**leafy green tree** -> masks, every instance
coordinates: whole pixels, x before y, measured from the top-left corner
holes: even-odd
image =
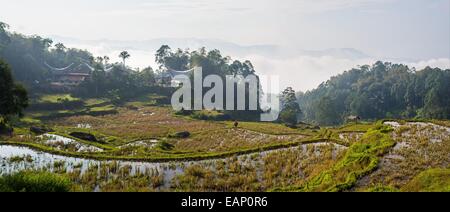
[[[0,60],[0,120],[0,125],[5,126],[8,122],[12,116],[17,116],[15,115],[21,116],[23,115],[23,111],[28,105],[28,101],[27,92],[24,87],[19,84],[16,84],[13,79],[10,68],[6,63]]]
[[[299,102],[305,114],[305,120],[322,124],[329,125],[341,124],[347,116],[354,115],[360,116],[364,119],[373,120],[385,118],[415,118],[413,117],[425,118],[448,119],[450,115],[450,82],[450,70],[442,70],[438,68],[433,69],[428,67],[418,71],[401,64],[394,64],[386,62],[378,62],[371,66],[367,65],[352,69],[332,78],[328,81],[322,84],[316,89],[299,95]]]
[[[168,45],[163,45],[157,52],[155,56],[155,61],[160,65],[159,68],[162,69],[169,69],[183,71],[190,68],[188,66],[191,58],[190,52],[181,50],[182,49],[177,49],[174,53]]]
[[[163,45],[156,53],[156,61],[159,65],[159,69],[157,72],[162,73],[168,70],[177,70],[179,71],[190,70],[196,67],[202,67],[203,78],[210,75],[217,75],[225,81],[226,75],[237,74],[241,74],[245,77],[253,75],[258,79],[256,71],[250,61],[241,62],[239,61],[232,61],[230,57],[223,56],[219,50],[215,50],[207,51],[204,47],[194,51],[178,49],[174,51],[167,45]],[[237,110],[236,104],[234,109],[228,109],[222,112],[231,119],[248,120],[254,120],[259,119],[261,111],[259,110],[254,111],[248,109],[250,108],[249,101],[246,101],[245,110],[241,111]],[[261,92],[258,80],[258,86],[257,91],[260,93],[256,96],[260,97]],[[246,89],[245,97],[249,96],[248,89]],[[235,102],[237,102],[237,93],[235,93]],[[208,89],[203,89],[204,93],[208,92]],[[224,109],[226,105],[226,98],[224,101]],[[260,108],[258,103],[257,109]],[[192,75],[190,80],[193,80]],[[259,104],[259,99],[257,101]]]
[[[320,124],[323,125],[334,125],[338,124],[342,122],[342,118],[341,115],[333,108],[336,108],[335,101],[334,99],[329,96],[325,96],[321,98],[320,98],[318,102],[315,103],[315,110],[314,108],[315,114],[315,122]]]
[[[5,30],[9,28],[9,27],[6,23],[0,22],[0,50],[6,45],[10,42],[10,36],[9,38],[7,31]]]
[[[108,93],[108,97],[111,101],[112,103],[116,104],[120,104],[121,100],[120,93],[119,95],[119,90],[115,89],[116,90],[110,90]]]
[[[155,77],[155,73],[151,67],[148,67],[144,69],[137,75],[137,80],[136,80],[141,87],[150,87],[155,85],[156,81]]]
[[[172,55],[171,48],[167,45],[162,45],[157,51],[155,55],[155,62],[159,64],[161,66],[158,68],[162,69],[164,66],[166,62],[166,58],[170,57]]]
[[[52,40],[48,38],[42,40],[45,50],[46,49],[47,49],[51,47],[53,43],[53,40]]]
[[[299,104],[298,105],[296,94],[292,87],[287,87],[282,93],[281,99],[283,107],[283,108],[280,113],[280,120],[288,125],[293,126],[294,126],[298,123],[299,117],[302,114]]]
[[[298,124],[298,120],[297,116],[298,114],[294,112],[296,111],[290,110],[286,110],[286,109],[282,111],[279,116],[280,120],[288,126],[292,126],[293,127]]]

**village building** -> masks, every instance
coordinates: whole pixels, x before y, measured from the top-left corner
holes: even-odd
[[[50,85],[51,90],[64,91],[68,91],[72,90],[83,82],[90,77],[90,73],[95,69],[86,63],[82,63],[76,66],[72,64],[64,68],[56,68],[49,65],[46,63],[44,64],[48,67],[51,74]]]
[[[189,70],[185,71],[178,71],[170,69],[168,70],[166,70],[160,73],[156,76],[156,81],[158,85],[165,87],[178,87],[180,83],[180,82],[175,81],[174,78],[179,75],[185,76],[189,77],[194,69]]]

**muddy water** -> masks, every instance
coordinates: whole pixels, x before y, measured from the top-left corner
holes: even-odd
[[[117,170],[124,167],[130,167],[130,174],[135,176],[138,172],[145,175],[146,171],[152,170],[165,171],[168,177],[173,176],[178,172],[182,171],[177,168],[173,170],[167,170],[170,164],[168,163],[155,163],[139,162],[117,161],[102,161],[62,156],[41,152],[25,147],[20,147],[5,145],[0,145],[0,174],[6,174],[24,170],[46,170],[53,171],[57,165],[63,162],[67,172],[71,172],[75,169],[80,169],[81,175],[87,172],[90,167],[96,166],[100,167],[109,163],[115,163]],[[18,162],[9,162],[12,157],[24,157],[31,158],[32,161],[25,160]]]
[[[155,139],[151,139],[149,140],[145,140],[137,141],[123,145],[117,148],[121,148],[121,149],[129,147],[147,147],[151,148],[156,146],[157,145],[159,141]]]
[[[384,122],[384,124],[392,127],[397,128],[401,126],[400,123],[396,122]]]
[[[93,146],[80,143],[70,138],[64,137],[59,135],[49,134],[45,134],[41,136],[39,136],[39,138],[47,141],[43,142],[48,145],[56,145],[58,150],[62,150],[65,145],[72,145],[76,148],[76,152],[103,152],[103,149]]]

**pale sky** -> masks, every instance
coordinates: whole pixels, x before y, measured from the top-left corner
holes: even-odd
[[[286,49],[319,50],[350,48],[367,54],[368,58],[337,58],[332,55],[292,55],[281,58],[276,55],[260,55],[256,53],[236,56],[240,59],[251,59],[255,61],[256,69],[263,73],[289,75],[283,82],[283,86],[290,85],[300,90],[311,89],[331,76],[361,63],[368,63],[380,59],[406,63],[420,67],[427,65],[450,68],[450,0],[129,0],[125,1],[121,0],[0,0],[0,21],[8,23],[12,30],[27,34],[37,34],[50,37],[57,36],[82,40],[102,40],[139,41],[163,38],[193,38],[225,41],[243,46],[256,45],[277,45]],[[133,62],[133,53],[129,63],[139,66],[153,65],[152,50],[138,49],[142,54],[136,52]],[[79,48],[86,48],[95,52],[100,47],[93,45],[84,45],[78,41]],[[306,75],[311,78],[302,82],[293,77],[301,78]]]

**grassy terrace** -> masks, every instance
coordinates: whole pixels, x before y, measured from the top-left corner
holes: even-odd
[[[0,142],[0,145],[8,145],[29,147],[36,150],[58,155],[80,158],[100,160],[119,160],[128,161],[151,162],[160,162],[183,161],[197,161],[213,159],[217,159],[243,155],[271,150],[284,149],[301,145],[306,144],[322,143],[327,142],[332,143],[325,139],[314,139],[312,140],[306,140],[299,142],[288,142],[281,144],[268,145],[256,148],[239,149],[227,152],[207,153],[198,153],[176,152],[163,151],[159,150],[149,153],[148,156],[124,156],[114,155],[115,151],[113,150],[100,153],[82,153],[61,151],[41,144],[33,143],[8,141]]]
[[[277,191],[351,191],[387,192],[404,191],[449,191],[449,176],[448,168],[450,163],[449,156],[450,147],[448,125],[449,121],[419,120],[410,121],[388,120],[397,122],[402,125],[396,129],[380,124],[385,121],[378,122],[373,128],[368,130],[357,142],[350,143],[349,147],[342,159],[332,166],[325,168],[317,168],[317,174],[311,176],[299,184],[273,189]],[[347,132],[348,127],[339,128]],[[360,126],[352,126],[353,129]],[[337,129],[326,129],[330,131]]]
[[[239,122],[239,127],[247,130],[273,135],[298,135],[311,136],[315,134],[313,130],[305,129],[303,130],[299,129],[295,129],[287,127],[281,124],[271,123],[246,122],[241,122],[240,124]],[[232,127],[234,123],[235,122],[225,122],[226,126]]]
[[[80,99],[78,98],[72,97],[71,95],[67,94],[56,94],[54,95],[44,95],[40,96],[37,100],[37,103],[60,103],[64,100],[70,102],[76,101],[80,101]]]
[[[55,154],[76,157],[103,160],[159,161],[201,160],[227,157],[264,151],[291,147],[309,143],[329,142],[346,145],[346,143],[338,139],[336,135],[329,137],[324,136],[321,130],[306,128],[302,126],[296,129],[290,128],[281,124],[270,123],[240,122],[238,128],[233,128],[233,122],[224,122],[199,120],[189,117],[175,115],[170,107],[158,106],[153,106],[157,100],[151,99],[156,97],[149,95],[144,98],[140,98],[120,106],[114,106],[105,99],[89,99],[83,100],[74,98],[68,95],[48,95],[38,98],[40,102],[63,104],[60,99],[68,99],[65,101],[83,101],[83,107],[70,110],[60,110],[30,111],[26,114],[22,128],[17,128],[14,137],[5,139],[1,144],[25,146],[38,150]],[[79,143],[99,148],[103,150],[102,152],[76,152],[63,145],[58,148],[44,143],[33,134],[29,132],[28,127],[38,123],[54,130],[53,134],[63,136],[74,140]],[[81,140],[68,135],[72,132],[82,132],[94,135],[100,141],[94,142]],[[188,130],[192,135],[185,139],[174,138],[169,135]],[[99,115],[83,113],[87,111],[110,111],[111,109],[117,113]],[[151,140],[158,141],[157,145],[137,144],[141,141],[148,141]],[[169,148],[160,148],[161,144]],[[40,120],[43,116],[47,119]]]
[[[420,123],[410,122],[403,122],[401,126],[396,128],[390,135],[397,144],[397,145],[386,154],[380,157],[380,166],[374,171],[359,181],[355,189],[363,191],[370,190],[375,186],[380,192],[384,187],[388,192],[393,188],[400,191],[415,191],[411,187],[407,186],[410,182],[423,172],[425,172],[430,169],[448,169],[450,164],[450,130],[444,125],[435,125],[435,121],[421,121]],[[423,192],[427,186],[423,185]],[[444,123],[449,121],[440,121]]]
[[[349,132],[366,132],[370,129],[374,127],[374,123],[360,123],[356,124],[347,124],[340,127],[337,127],[333,129],[336,132],[342,133]]]
[[[418,175],[405,186],[402,189],[402,191],[415,192],[420,192],[418,191],[427,192],[450,192],[450,168],[446,169],[430,169],[422,172]]]
[[[45,120],[50,120],[65,117],[75,116],[82,115],[100,115],[117,113],[115,106],[105,99],[82,99],[74,97],[68,94],[48,94],[44,95],[40,95],[32,97],[30,103],[30,107],[26,113],[27,115],[24,120],[30,123],[36,123]]]
[[[374,124],[355,124],[337,128],[314,129],[302,127],[295,129],[279,124],[272,123],[240,122],[238,128],[234,128],[232,122],[205,121],[182,117],[175,115],[169,107],[148,106],[145,102],[136,102],[116,108],[118,113],[100,116],[84,115],[76,115],[59,118],[58,116],[42,123],[56,131],[51,134],[63,136],[74,140],[80,143],[100,148],[103,152],[92,152],[88,153],[72,152],[67,149],[58,149],[40,142],[35,141],[36,137],[25,128],[17,129],[16,136],[1,144],[27,146],[42,151],[66,156],[106,160],[152,161],[172,161],[201,160],[227,157],[270,150],[287,148],[304,144],[326,142],[348,146],[352,144],[339,138],[339,133],[357,132],[359,133],[367,131]],[[72,132],[83,132],[93,134],[100,142],[94,142],[81,140],[68,135]],[[170,149],[162,149],[157,146],[147,145],[122,147],[146,140],[156,140],[160,143],[163,142],[169,145]],[[105,100],[88,99],[84,104],[93,107],[111,107]],[[189,138],[183,139],[170,138],[171,134],[187,130],[192,134]],[[76,126],[81,125],[89,125],[89,128],[81,128]]]
[[[102,191],[268,191],[347,191],[351,190],[366,191],[448,191],[448,170],[444,168],[428,169],[423,167],[438,167],[435,163],[426,165],[422,167],[409,164],[404,167],[410,167],[415,170],[410,180],[399,186],[389,183],[387,176],[373,179],[386,179],[362,188],[360,184],[366,178],[384,169],[383,159],[393,153],[393,147],[397,141],[393,140],[391,136],[405,131],[401,128],[394,130],[389,127],[378,124],[364,134],[360,140],[351,144],[349,148],[335,153],[333,145],[319,146],[314,147],[314,143],[331,141],[327,139],[313,139],[323,134],[333,134],[334,128],[321,129],[324,133],[319,132],[314,137],[308,137],[301,141],[269,145],[258,148],[232,148],[233,151],[213,152],[182,152],[175,149],[164,151],[156,149],[149,150],[147,156],[141,155],[128,156],[123,154],[113,145],[114,149],[101,153],[93,153],[87,154],[59,151],[52,149],[44,150],[53,153],[76,157],[82,157],[108,161],[104,167],[97,169],[96,166],[89,170],[80,181],[78,172],[68,175],[75,184],[72,188],[73,191],[92,191],[100,182]],[[183,167],[183,173],[177,176],[172,180],[164,182],[164,174],[151,171],[143,175],[131,176],[122,173],[129,173],[130,167],[117,168],[118,178],[109,180],[95,180],[100,169],[103,179],[108,179],[108,166],[117,167],[114,163],[110,164],[112,160],[122,160],[160,162],[208,160],[216,158],[225,160],[221,162],[208,161]],[[269,152],[260,156],[249,154],[278,148],[280,151]],[[434,147],[429,149],[418,146],[413,149],[421,148],[427,152],[436,152]],[[308,143],[305,153],[305,148],[286,148]],[[33,148],[41,150],[46,147],[32,143]],[[449,145],[445,139],[438,147],[442,150],[442,145]],[[437,152],[439,156],[448,151],[444,147],[441,152]],[[440,130],[436,130],[432,137],[439,136]],[[65,175],[66,171],[62,168],[57,172]],[[439,163],[448,159],[432,160]],[[411,132],[422,131],[412,127]],[[236,155],[244,155],[242,159],[237,159]],[[423,162],[413,160],[413,163],[422,164]],[[205,132],[199,131],[193,138]],[[29,145],[20,142],[13,145]],[[394,172],[405,171],[394,168]],[[127,180],[127,184],[121,184],[122,180]],[[432,129],[425,125],[425,129]],[[301,170],[300,174],[294,170]],[[245,130],[241,128],[232,130]],[[168,169],[172,169],[169,164]]]
[[[306,192],[329,191],[333,192],[349,190],[356,184],[358,179],[368,174],[378,167],[379,161],[379,157],[386,153],[389,149],[395,145],[395,143],[387,133],[392,131],[392,128],[384,126],[378,126],[377,128],[371,129],[365,134],[360,142],[351,145],[349,149],[343,158],[331,168],[323,170],[317,175],[311,178],[300,186],[296,186],[279,189],[275,191],[302,191]]]
[[[134,100],[122,105],[114,105],[104,99],[77,99],[62,95],[40,97],[39,103],[60,109],[37,110],[29,111],[15,130],[15,135],[11,138],[0,138],[0,145],[22,146],[57,155],[110,162],[115,161],[160,162],[203,161],[206,164],[184,167],[184,172],[169,183],[170,190],[187,191],[345,191],[353,190],[364,191],[407,191],[422,190],[433,191],[437,188],[448,188],[443,185],[432,184],[436,180],[446,183],[448,178],[448,159],[444,156],[448,151],[449,144],[442,132],[430,126],[407,126],[408,121],[398,121],[402,126],[394,130],[382,124],[385,120],[374,123],[362,123],[333,127],[318,127],[299,123],[296,129],[275,123],[241,122],[236,129],[232,121],[209,121],[194,117],[176,115],[168,106],[156,106],[158,101],[152,96]],[[29,127],[38,125],[50,128],[54,130],[51,134],[63,136],[85,146],[95,147],[95,151],[81,152],[70,145],[62,144],[48,144],[43,139],[29,131]],[[149,191],[147,186],[150,181],[156,190],[165,189],[160,187],[164,178],[162,174],[154,173],[149,176],[126,176],[126,181],[135,185],[136,190]],[[90,178],[96,178],[97,170],[91,170],[82,183],[92,187],[76,186],[72,190],[92,190],[96,183]],[[395,144],[405,142],[397,139],[405,137],[405,133],[411,133],[410,137],[404,138],[413,145],[411,150],[393,151]],[[393,168],[386,165],[385,161],[393,154],[398,154],[408,159]],[[121,191],[128,188],[116,182],[103,182],[102,189],[106,191]],[[97,142],[83,140],[70,136],[71,132],[80,132],[92,134],[97,138]],[[444,142],[435,144],[426,141],[420,132],[431,132],[427,137],[444,139]],[[412,120],[432,123],[442,126],[449,126],[450,121],[426,120]],[[432,157],[434,162],[427,161],[418,155],[415,149],[420,149]],[[224,159],[225,163],[216,163],[214,170],[208,165],[210,159]],[[188,131],[191,135],[186,138],[173,137],[174,133]],[[237,155],[254,162],[248,163],[237,160]],[[399,179],[396,174],[398,169],[406,179]],[[71,177],[76,183],[79,174],[75,173]],[[335,150],[336,146],[332,143],[348,147]],[[279,149],[257,156],[252,154]],[[65,103],[60,100],[64,98],[68,98]],[[70,109],[63,108],[67,106],[74,107]],[[301,170],[300,174],[292,170]]]

